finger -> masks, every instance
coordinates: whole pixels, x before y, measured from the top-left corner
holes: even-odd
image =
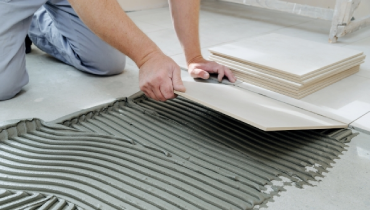
[[[197,78],[208,79],[210,75],[209,74],[208,72],[202,69],[194,68],[196,69],[192,69],[190,72],[190,74],[193,78]]]
[[[174,90],[172,82],[170,78],[169,77],[166,81],[166,83],[160,86],[160,90],[162,94],[166,100],[170,99],[175,98],[175,95],[173,90]]]
[[[173,91],[174,90],[182,92],[185,92],[186,90],[185,86],[183,84],[181,77],[181,70],[178,66],[178,68],[174,69],[172,77],[172,86],[173,88],[172,93]]]
[[[145,89],[147,90],[144,90],[145,95],[150,98],[156,100],[155,94],[153,93],[154,92],[149,89]]]
[[[236,82],[236,78],[234,74],[233,73],[229,68],[225,67],[225,73],[226,77],[230,80],[229,81],[233,83]]]
[[[218,81],[221,82],[222,82],[222,80],[225,75],[225,67],[224,66],[220,66],[218,72]]]
[[[155,100],[160,101],[164,101],[166,100],[164,96],[162,94],[160,90],[160,86],[154,87],[153,85],[152,90],[156,98]]]

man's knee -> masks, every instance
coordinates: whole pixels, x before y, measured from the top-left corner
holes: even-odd
[[[0,101],[7,100],[12,98],[21,91],[22,87],[26,85],[29,81],[28,74],[26,73],[27,74],[22,77],[24,78],[12,77],[13,76],[7,77],[0,77]]]
[[[112,49],[108,51],[103,51],[96,53],[98,55],[92,56],[88,56],[91,58],[87,61],[83,62],[84,65],[87,69],[87,71],[93,74],[105,76],[114,75],[122,73],[125,67],[126,63],[126,56],[120,52],[114,49]]]
[[[126,56],[122,54],[121,56],[117,56],[115,59],[107,59],[107,61],[103,63],[100,64],[99,69],[101,69],[101,70],[103,74],[101,75],[114,75],[122,73],[125,67],[126,63]]]

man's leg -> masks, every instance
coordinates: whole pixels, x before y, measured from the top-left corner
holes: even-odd
[[[32,20],[32,16],[37,9],[47,1],[45,0],[0,0],[0,21],[1,19],[0,28],[0,101],[9,99],[13,97],[28,83],[29,79],[25,64],[25,48],[24,41],[28,31],[29,26]]]
[[[29,37],[36,46],[47,53],[64,62],[80,70],[94,74],[101,75],[112,75],[121,73],[125,66],[125,55],[120,52],[103,41],[92,32],[86,26],[79,18],[67,0],[50,0],[36,12],[33,18],[31,26],[29,30]]]

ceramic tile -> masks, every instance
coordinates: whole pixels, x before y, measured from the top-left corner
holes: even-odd
[[[47,121],[50,121],[55,119],[91,106],[111,101],[117,98],[131,95],[139,90],[138,79],[138,69],[132,61],[128,58],[126,67],[123,73],[119,75],[107,77],[101,77],[81,72],[70,66],[66,65],[47,55],[34,47],[32,53],[26,56],[27,66],[30,77],[30,82],[19,95],[10,100],[0,102],[0,121],[15,119],[31,118],[37,117]]]
[[[138,11],[142,13],[136,14],[136,12],[128,13],[129,16],[134,22],[139,21],[144,22],[148,24],[154,25],[166,28],[173,28],[173,25],[170,11],[168,7],[164,7],[166,8],[153,9],[152,12],[145,12],[148,10]]]
[[[178,54],[183,53],[183,51],[179,41],[177,37],[177,35],[174,29],[164,29],[159,31],[151,32],[147,33],[148,37],[152,39],[160,48],[163,52],[169,56],[177,55]],[[202,48],[209,47],[214,45],[214,43],[218,43],[218,41],[211,38],[207,36],[205,36],[201,34],[200,39],[201,46]]]
[[[214,61],[215,61],[243,74],[251,76],[258,77],[267,81],[274,82],[278,82],[283,85],[284,84],[289,87],[290,86],[297,88],[302,88],[305,86],[315,83],[353,67],[362,64],[365,56],[361,56],[349,60],[338,65],[334,65],[327,69],[311,75],[309,78],[303,80],[299,80],[266,70],[266,69],[256,67],[242,63],[234,61],[233,60],[214,55],[211,55],[209,58]]]
[[[296,99],[253,85],[245,83],[239,84],[238,86],[243,88],[269,97],[277,100],[318,114],[342,122],[349,124],[362,116],[366,113],[370,111],[370,96],[368,92],[370,89],[370,79],[353,75],[316,92],[302,99]]]
[[[303,77],[330,66],[362,54],[362,52],[357,50],[335,47],[337,46],[326,44],[322,44],[310,41],[287,36],[278,34],[269,34],[257,37],[241,42],[236,42],[216,47],[210,48],[210,51],[215,54],[226,56],[239,61],[250,63],[253,65],[257,65],[267,69],[299,78]]]
[[[359,68],[358,66],[333,76],[317,83],[311,85],[299,90],[293,90],[292,88],[283,86],[278,84],[274,84],[271,82],[267,82],[256,78],[250,77],[246,77],[237,73],[234,74],[239,78],[237,79],[239,79],[245,82],[249,83],[277,92],[299,99],[311,94],[330,85],[358,72]]]
[[[184,53],[180,53],[180,54],[170,56],[181,68],[185,70],[186,68],[187,70],[187,64],[186,60],[185,55]]]
[[[306,18],[288,14],[281,15],[282,13],[271,11],[268,12],[250,7],[237,4],[221,4],[216,6],[212,3],[202,2],[203,6],[200,15],[200,33],[201,37],[208,38],[212,45],[216,45],[240,39],[252,37],[277,30],[289,26],[313,20]]]
[[[338,82],[304,98],[302,101],[308,103],[317,105],[321,107],[337,114],[338,115],[345,117],[350,121],[354,121],[364,114],[370,111],[370,97],[369,93],[370,87],[370,79],[360,77],[353,75]]]
[[[362,64],[361,65],[359,73],[356,74],[359,76],[360,76],[370,79],[370,57],[364,60],[366,61]]]
[[[147,23],[140,21],[134,21],[137,26],[145,33],[153,32],[165,29],[167,28],[160,26]]]
[[[159,8],[143,10],[132,12],[127,12],[127,14],[131,19],[136,20],[145,19],[149,17],[152,17],[156,15],[165,15],[170,14],[169,12],[169,8],[167,7],[162,7],[164,8]]]
[[[202,0],[201,5],[202,11],[207,11],[213,14],[220,14],[222,15],[247,19],[258,20],[258,21],[271,23],[278,26],[285,27],[294,25],[302,23],[313,20],[313,19],[301,16],[291,14],[287,13],[283,13],[278,11],[262,9],[262,8],[251,7],[246,5],[218,1],[215,5],[215,1]],[[214,18],[214,16],[208,15],[209,18]]]
[[[270,23],[266,23],[253,20],[246,20],[240,23],[235,23],[231,22],[223,24],[217,22],[212,20],[207,22],[200,22],[200,38],[207,38],[209,43],[208,46],[220,45],[221,44],[237,40],[243,38],[252,37],[266,33],[277,29],[282,27]],[[203,45],[204,48],[208,45]]]
[[[370,42],[370,38],[366,38],[359,41],[348,44],[346,47],[354,49],[363,51],[365,55],[369,55],[370,55],[370,47],[369,49]],[[365,77],[370,78],[370,57],[368,56],[367,56],[365,60],[365,62],[361,67],[360,71],[357,75]]]
[[[187,69],[187,64],[186,59],[184,53],[181,53],[176,55],[170,56],[181,68],[186,69]],[[210,55],[210,51],[209,53],[208,48],[205,48],[201,49],[202,56],[207,59]]]
[[[350,127],[355,129],[356,130],[366,133],[370,135],[370,112],[369,112],[352,123],[351,122]]]
[[[232,117],[266,131],[281,130],[313,129],[334,128],[344,128],[348,125],[312,113],[272,99],[242,89],[234,86],[216,83],[197,82],[188,77],[183,78],[186,89],[186,93],[177,92],[177,94],[197,102],[221,112]]]
[[[174,29],[165,29],[163,30],[147,33],[148,37],[154,41],[158,46],[166,55],[170,56],[182,53],[183,51]]]
[[[168,7],[168,1],[166,0],[138,0],[134,1],[128,0],[117,0],[123,10],[129,13],[129,12],[133,12],[147,10],[157,9],[161,8]]]

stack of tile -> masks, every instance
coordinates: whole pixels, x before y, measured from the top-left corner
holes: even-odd
[[[360,64],[364,62],[365,56],[362,52],[329,44],[323,44],[278,34],[269,34],[242,41],[215,47],[209,49],[211,53],[210,59],[226,66],[230,68],[239,80],[277,92],[298,99],[302,98],[323,88],[349,76],[359,71]]]

